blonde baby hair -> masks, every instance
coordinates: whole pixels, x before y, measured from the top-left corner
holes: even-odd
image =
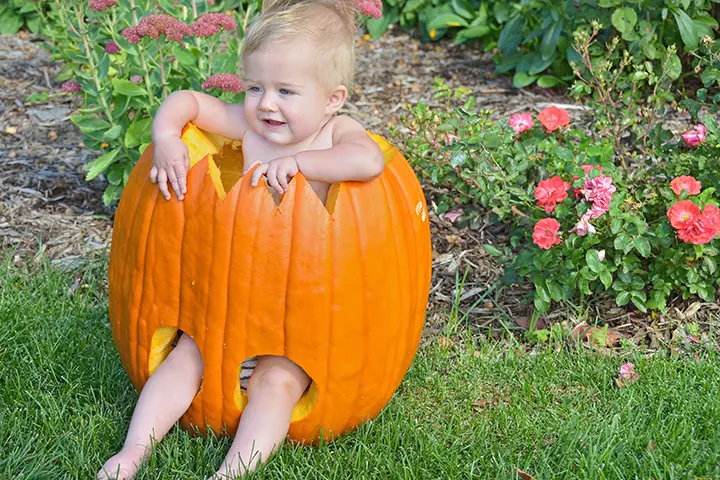
[[[249,55],[270,43],[281,42],[291,42],[298,37],[310,40],[316,47],[320,81],[329,89],[342,85],[351,90],[355,68],[354,37],[355,23],[359,16],[357,8],[351,0],[263,0],[262,11],[259,18],[247,29],[241,54],[243,60]]]

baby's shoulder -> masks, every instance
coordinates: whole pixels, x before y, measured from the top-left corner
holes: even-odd
[[[334,145],[344,136],[348,134],[366,134],[367,132],[364,126],[357,120],[351,117],[343,115],[335,115],[332,119],[332,127],[331,132]]]

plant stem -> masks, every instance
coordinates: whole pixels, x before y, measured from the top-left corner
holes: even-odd
[[[76,17],[80,31],[76,33],[81,37],[86,55],[97,91],[98,98],[103,108],[108,121],[112,125],[114,125],[114,121],[112,113],[102,93],[102,88],[97,73],[95,54],[89,46],[83,16],[82,7],[75,9]]]
[[[149,109],[151,109],[155,102],[155,100],[152,91],[147,64],[142,48],[138,44],[138,51],[140,59],[141,65],[144,75],[144,81],[147,94],[148,97]],[[131,11],[133,19],[133,26],[136,26],[138,23],[137,15],[135,11],[136,7],[135,4],[135,0],[130,0]],[[148,113],[152,113],[149,110]]]
[[[158,52],[160,60],[161,82],[163,90],[163,100],[167,99],[167,94],[166,77],[164,65],[164,56],[161,42],[158,40],[157,44],[158,48]]]

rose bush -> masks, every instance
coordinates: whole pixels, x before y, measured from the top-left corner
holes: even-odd
[[[651,152],[659,161],[623,164],[616,139],[601,135],[593,135],[575,126],[567,111],[551,106],[535,115],[525,112],[502,121],[491,121],[487,111],[470,112],[475,100],[454,93],[438,80],[438,96],[448,99],[462,98],[464,105],[444,111],[431,110],[421,103],[402,119],[410,134],[396,136],[421,177],[433,187],[432,198],[440,215],[460,226],[478,227],[484,223],[505,223],[508,242],[486,246],[486,250],[506,266],[505,282],[531,281],[534,286],[534,304],[538,312],[545,312],[553,301],[583,301],[608,295],[620,306],[631,304],[639,310],[664,309],[673,297],[686,299],[695,294],[704,301],[713,301],[720,278],[717,268],[718,250],[715,239],[720,229],[720,212],[716,206],[715,170],[699,172],[698,166],[677,172],[701,151],[707,163],[720,159],[718,125],[707,116],[689,130],[702,131],[705,139],[698,146],[689,145],[680,133],[674,136],[656,129],[665,141],[651,140],[647,145],[661,145]],[[642,160],[635,152],[637,145],[622,146],[627,159]]]

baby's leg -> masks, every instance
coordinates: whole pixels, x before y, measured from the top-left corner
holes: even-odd
[[[242,414],[235,438],[223,463],[213,479],[235,478],[236,475],[245,473],[254,469],[258,462],[266,461],[272,452],[280,447],[288,431],[293,409],[310,383],[310,378],[303,369],[286,357],[278,356],[263,356],[259,359],[248,385],[248,403]]]
[[[98,479],[116,478],[119,480],[132,478],[150,452],[151,440],[160,441],[188,408],[199,389],[203,373],[203,363],[201,354],[195,342],[190,336],[183,334],[176,346],[148,380],[143,388],[131,420],[127,436],[121,451],[106,461],[97,476]]]

